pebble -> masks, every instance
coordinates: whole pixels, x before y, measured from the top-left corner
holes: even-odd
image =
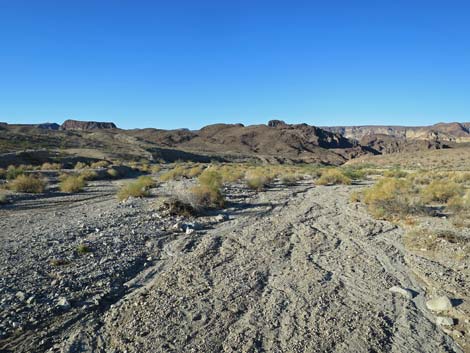
[[[60,297],[57,301],[57,306],[61,308],[61,309],[68,310],[71,306],[67,299],[64,297]]]

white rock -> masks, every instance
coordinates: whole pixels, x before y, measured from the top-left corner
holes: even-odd
[[[187,227],[185,233],[188,235],[190,235],[194,233],[195,231],[193,228]]]
[[[25,293],[21,291],[18,291],[15,295],[18,300],[23,301],[25,300]]]
[[[221,222],[227,220],[227,218],[228,218],[226,214],[220,214],[216,216],[215,219],[216,221]]]
[[[449,317],[443,317],[439,316],[437,317],[436,318],[436,324],[442,326],[453,326],[454,324],[454,319]]]
[[[69,309],[71,305],[70,304],[65,297],[60,297],[57,302],[57,306],[65,310]]]
[[[411,290],[397,286],[394,286],[388,289],[390,290],[388,291],[399,294],[408,299],[412,299],[413,297],[413,293]]]
[[[447,310],[451,309],[453,305],[452,304],[450,300],[447,296],[441,296],[430,300],[426,302],[426,304],[427,308],[433,311],[438,312]]]

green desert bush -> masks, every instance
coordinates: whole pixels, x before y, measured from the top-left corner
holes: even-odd
[[[461,196],[464,192],[463,186],[451,181],[445,181],[434,180],[430,184],[426,186],[421,190],[421,194],[424,202],[436,202],[445,203],[452,198],[457,196]]]
[[[148,176],[141,176],[137,178],[137,183],[139,183],[145,187],[146,188],[151,188],[155,186],[156,184],[152,177]]]
[[[9,165],[6,171],[6,179],[9,180],[13,180],[17,178],[20,175],[24,174],[25,170],[23,166],[16,167],[12,165]]]
[[[63,166],[59,163],[53,163],[45,162],[45,164],[44,162],[40,168],[42,170],[60,170],[62,167]]]
[[[120,174],[118,170],[114,168],[108,168],[106,172],[109,177],[113,179],[115,179],[121,176],[120,175]]]
[[[98,179],[99,176],[97,172],[93,170],[89,169],[85,169],[81,171],[79,175],[83,180],[88,181],[94,180]]]
[[[339,184],[350,185],[352,181],[349,177],[344,174],[340,169],[336,168],[329,168],[323,170],[319,179],[315,182],[319,185],[335,185]]]
[[[399,178],[403,178],[407,176],[408,174],[407,172],[402,170],[399,168],[395,168],[388,170],[384,171],[383,176],[388,177]]]
[[[155,183],[151,177],[141,176],[136,181],[130,182],[122,186],[117,193],[117,197],[120,202],[127,199],[130,197],[145,197],[149,196],[149,188],[155,185]]]
[[[14,180],[10,181],[8,185],[10,189],[16,192],[33,193],[40,193],[44,192],[47,183],[43,180],[34,176],[21,174],[17,176]]]
[[[198,178],[198,181],[200,185],[206,186],[212,189],[219,189],[222,187],[223,179],[221,174],[217,171],[214,169],[211,168],[204,170]]]
[[[88,167],[88,164],[79,161],[79,162],[76,163],[74,167],[75,170],[79,170],[84,169]]]
[[[91,252],[91,248],[86,244],[82,244],[84,243],[77,245],[77,253],[81,255],[87,254],[87,253]]]
[[[83,190],[86,185],[86,183],[82,176],[70,175],[60,181],[59,186],[60,191],[68,193],[75,193],[83,191]]]
[[[224,207],[225,203],[225,199],[220,189],[221,188],[216,188],[205,185],[199,185],[190,189],[190,204],[197,210],[209,208],[220,208]]]
[[[8,201],[7,194],[4,192],[0,190],[0,204],[6,204]]]
[[[184,167],[180,165],[177,165],[172,169],[164,173],[160,176],[160,181],[165,182],[172,180],[177,180],[184,176],[186,173],[186,171]]]
[[[261,190],[265,188],[268,184],[270,180],[270,177],[263,169],[257,168],[258,169],[248,170],[245,175],[245,179],[247,186],[251,189],[260,191]]]
[[[352,180],[360,180],[364,179],[367,175],[367,170],[358,166],[359,167],[350,167],[352,166],[348,167],[341,168],[342,173],[347,177]]]
[[[425,210],[421,202],[417,191],[409,181],[404,179],[390,178],[385,178],[380,180],[374,185],[363,192],[362,200],[368,207],[369,211],[375,218],[391,219],[402,218],[409,215],[421,213]]]
[[[230,165],[225,165],[219,169],[219,173],[221,174],[223,181],[223,183],[234,183],[239,181],[244,178],[245,172],[245,167],[241,165],[240,166]]]
[[[202,172],[203,174],[204,168],[201,166],[195,166],[186,171],[186,176],[190,178],[193,178],[199,176]]]
[[[280,180],[282,184],[287,185],[292,185],[296,183],[300,178],[298,175],[292,173],[288,173],[280,176]]]

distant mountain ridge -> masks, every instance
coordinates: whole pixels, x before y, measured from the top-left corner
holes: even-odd
[[[458,123],[460,122],[452,122],[450,123],[439,123],[428,126],[393,126],[375,125],[353,126],[324,126],[322,128],[328,131],[338,133],[348,138],[359,141],[366,136],[375,135],[386,135],[401,139],[414,140],[431,140],[443,142],[470,142],[470,122]]]

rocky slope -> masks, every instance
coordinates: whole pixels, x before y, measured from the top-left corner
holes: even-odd
[[[440,123],[429,126],[418,126],[414,127],[406,126],[382,126],[378,125],[358,126],[336,126],[322,127],[323,129],[340,134],[348,138],[354,139],[359,141],[366,136],[373,135],[385,135],[400,139],[415,140],[438,140],[441,142],[466,142],[470,141],[470,123],[461,123],[455,122],[453,123]]]

